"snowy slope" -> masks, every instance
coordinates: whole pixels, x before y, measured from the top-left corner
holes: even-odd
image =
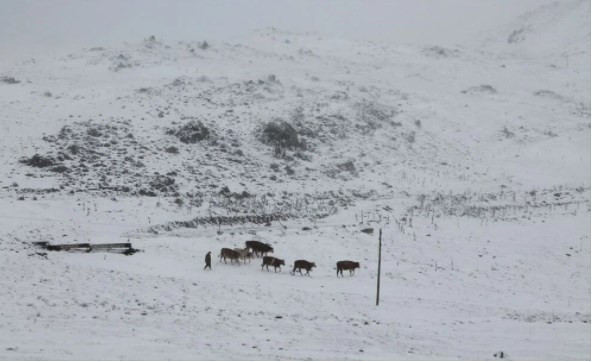
[[[551,54],[581,52],[585,51],[590,41],[590,18],[591,6],[590,2],[582,0],[545,2],[539,7],[522,15],[506,27],[502,33],[499,28],[494,34],[487,37],[486,45],[492,46],[507,47],[507,50],[521,52],[525,55],[543,56]]]
[[[0,359],[492,359],[502,350],[509,359],[590,359],[590,83],[589,2],[568,1],[544,6],[499,29],[491,40],[468,46],[397,46],[262,29],[238,44],[197,41],[166,44],[155,37],[109,49],[95,46],[56,58],[34,59],[8,64],[0,69],[0,124],[3,134],[0,144],[0,275],[0,303]],[[212,271],[202,271],[204,254],[210,250],[216,257],[221,247],[241,247],[250,238],[269,242],[286,264],[281,273],[261,271],[259,258],[240,266],[214,262]],[[95,243],[130,242],[142,252],[129,256],[111,253],[45,252],[32,244],[44,240],[54,243]],[[379,227],[383,228],[382,303],[375,307],[377,243]],[[317,262],[311,278],[289,275],[290,265],[299,258]],[[362,263],[353,277],[336,278],[335,262],[347,259]],[[525,29],[515,42],[507,41],[516,29]],[[375,229],[372,235],[359,232],[368,226]]]

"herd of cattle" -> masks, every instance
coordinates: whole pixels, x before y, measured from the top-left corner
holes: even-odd
[[[228,258],[232,264],[233,260],[240,264],[240,258],[246,263],[247,259],[251,260],[252,257],[263,257],[261,266],[263,271],[264,265],[269,272],[269,266],[273,266],[276,273],[278,268],[281,272],[281,266],[285,265],[285,260],[266,255],[269,253],[273,253],[274,249],[271,245],[253,240],[245,241],[245,248],[222,248],[218,257],[225,263]],[[356,268],[360,268],[360,263],[346,260],[344,261],[338,261],[336,265],[336,276],[343,275],[343,270],[349,270],[352,276]],[[292,273],[294,275],[297,269],[302,276],[303,268],[308,276],[312,268],[316,267],[316,263],[305,260],[295,260]]]

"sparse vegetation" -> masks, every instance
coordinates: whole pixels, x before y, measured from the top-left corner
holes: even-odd
[[[501,132],[504,137],[507,138],[512,138],[516,135],[512,132],[505,126]]]
[[[294,127],[287,122],[279,119],[274,120],[276,121],[269,122],[263,126],[261,133],[260,140],[265,144],[274,146],[281,150],[306,149],[306,142],[300,139],[298,132]]]
[[[176,130],[171,129],[167,131],[167,134],[173,135],[177,137],[181,142],[188,144],[194,144],[211,138],[212,134],[209,128],[204,125],[201,121],[194,120],[185,124]]]
[[[13,77],[3,76],[4,77],[0,77],[0,82],[8,84],[16,84],[20,83],[20,81]]]
[[[179,149],[177,147],[173,146],[170,146],[168,147],[164,150],[168,153],[174,154],[178,154],[179,153]]]
[[[492,86],[490,85],[485,84],[477,86],[471,87],[461,91],[461,93],[466,94],[495,94],[497,93],[496,89]]]
[[[390,107],[379,104],[375,102],[362,102],[357,105],[358,109],[357,116],[360,122],[355,126],[365,134],[383,127],[384,124],[391,124],[393,117],[397,114],[396,110]]]
[[[54,158],[50,156],[44,156],[37,154],[36,154],[30,158],[24,158],[20,160],[20,162],[32,167],[43,168],[52,166],[56,165],[56,162]]]

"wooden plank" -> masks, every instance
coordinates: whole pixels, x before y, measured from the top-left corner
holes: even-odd
[[[88,243],[81,243],[77,244],[65,244],[47,245],[47,249],[50,250],[58,251],[63,250],[78,249],[82,249],[82,248],[86,249],[90,248],[90,244]]]
[[[123,253],[123,254],[128,256],[131,255],[136,254],[134,253],[138,252],[142,250],[130,248],[126,250]]]
[[[131,243],[109,243],[107,244],[92,244],[89,246],[93,249],[106,249],[125,248],[130,248],[132,247]]]
[[[39,241],[37,242],[33,242],[34,245],[40,247],[44,249],[48,249],[47,248],[49,244],[49,242],[47,241]]]

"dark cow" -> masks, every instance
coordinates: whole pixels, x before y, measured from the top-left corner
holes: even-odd
[[[309,271],[314,267],[316,267],[316,264],[314,262],[310,262],[305,260],[297,260],[294,262],[294,266],[292,274],[294,275],[296,270],[298,269],[300,274],[303,275],[301,269],[305,269],[306,270],[306,274],[304,275],[309,275],[310,277]]]
[[[360,266],[359,262],[347,261],[339,261],[336,266],[337,272],[337,276],[342,275],[343,277],[343,270],[349,270],[351,275],[355,274],[354,273],[356,268],[360,268]]]
[[[264,256],[263,258],[262,267],[262,271],[264,266],[266,266],[266,268],[269,272],[269,267],[270,265],[274,267],[274,269],[275,273],[277,268],[281,270],[280,266],[285,265],[285,264],[284,260],[269,256]]]
[[[254,253],[257,257],[261,254],[263,256],[267,255],[267,253],[273,253],[274,251],[273,247],[270,245],[259,241],[251,240],[245,242],[246,248],[250,248]]]
[[[240,263],[239,258],[241,257],[240,253],[231,249],[227,248],[222,248],[219,257],[221,261],[224,258],[225,265],[226,264],[226,260],[228,257],[231,261],[231,264],[235,259],[239,265]]]

